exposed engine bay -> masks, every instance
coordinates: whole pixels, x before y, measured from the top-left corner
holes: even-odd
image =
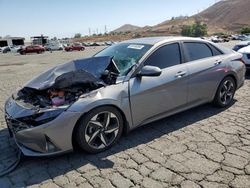
[[[46,108],[50,108],[68,105],[70,105],[79,99],[82,95],[90,92],[99,88],[116,83],[116,80],[119,74],[119,71],[114,62],[112,58],[108,57],[94,57],[89,59],[78,60],[56,67],[42,74],[33,80],[28,83],[25,87],[16,93],[13,97],[16,101],[29,106],[37,109]]]

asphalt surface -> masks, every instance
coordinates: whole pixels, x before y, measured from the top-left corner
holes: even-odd
[[[250,79],[248,75],[244,86],[236,94],[234,103],[229,109],[218,109],[209,104],[201,106],[196,108],[150,124],[137,129],[121,139],[117,145],[105,152],[95,155],[91,155],[80,152],[75,152],[52,158],[24,158],[18,168],[9,174],[0,178],[0,187],[85,187],[105,187],[109,188],[116,187],[158,187],[175,187],[192,188],[201,187],[208,188],[240,187],[250,188],[250,182]],[[90,56],[101,48],[92,48],[82,52],[58,52],[28,55],[24,56],[11,54],[0,54],[0,168],[0,172],[16,160],[16,148],[13,140],[9,138],[4,119],[4,102],[10,94],[36,75],[55,65],[79,58]],[[233,44],[227,42],[227,47]]]

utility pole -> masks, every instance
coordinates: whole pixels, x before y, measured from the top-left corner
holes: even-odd
[[[107,34],[107,28],[106,24],[104,28],[105,34]]]
[[[89,36],[91,36],[91,28],[89,28]]]

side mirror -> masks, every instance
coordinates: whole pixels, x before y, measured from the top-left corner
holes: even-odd
[[[154,66],[150,66],[146,65],[148,66],[144,66],[141,70],[141,71],[136,75],[140,77],[144,76],[151,77],[156,77],[161,75],[162,71],[159,67]]]

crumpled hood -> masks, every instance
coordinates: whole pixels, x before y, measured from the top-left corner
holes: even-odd
[[[25,87],[32,88],[38,90],[42,90],[47,89],[53,86],[58,78],[62,77],[65,75],[69,75],[70,73],[81,72],[83,77],[85,76],[86,80],[95,81],[101,81],[100,79],[102,75],[112,61],[112,58],[108,56],[104,56],[102,57],[93,57],[84,59],[74,60],[70,62],[54,67],[38,76],[27,83],[26,82]],[[69,79],[71,78],[72,80],[72,77],[68,77]]]

